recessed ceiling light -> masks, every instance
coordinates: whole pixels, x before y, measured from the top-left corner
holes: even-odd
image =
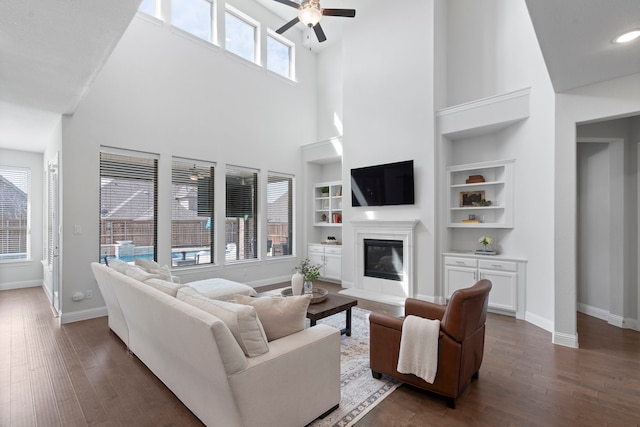
[[[640,37],[640,29],[636,29],[636,30],[629,31],[618,36],[613,39],[613,43],[620,44],[627,43],[632,41]]]

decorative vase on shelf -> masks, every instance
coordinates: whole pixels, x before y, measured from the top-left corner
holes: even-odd
[[[313,285],[312,281],[308,280],[305,280],[304,283],[303,288],[304,286],[304,294],[312,294],[313,292]]]
[[[292,295],[302,295],[303,289],[304,280],[304,276],[297,272],[292,276],[291,283],[292,291]]]

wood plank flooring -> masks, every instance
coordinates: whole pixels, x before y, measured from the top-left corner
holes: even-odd
[[[579,314],[578,319],[580,350],[552,345],[549,333],[530,324],[510,317],[490,314],[487,323],[485,354],[479,380],[472,382],[458,401],[456,410],[450,410],[440,397],[403,385],[358,422],[358,426],[640,426],[640,333],[611,326],[600,320]],[[0,291],[0,426],[198,426],[203,424],[135,357],[130,355],[120,340],[108,330],[106,317],[57,326],[42,288]],[[402,308],[360,300],[358,307],[394,315],[402,315]],[[321,283],[334,293],[341,289],[336,285]]]

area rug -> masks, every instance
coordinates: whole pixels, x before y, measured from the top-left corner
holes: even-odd
[[[379,380],[373,378],[369,365],[369,311],[355,307],[352,310],[352,336],[341,335],[341,399],[339,408],[331,413],[323,419],[317,419],[307,427],[345,427],[352,426],[367,413],[394,391],[401,384],[392,379],[385,377]],[[345,313],[342,312],[318,321],[318,324],[323,323],[340,329],[345,327]]]

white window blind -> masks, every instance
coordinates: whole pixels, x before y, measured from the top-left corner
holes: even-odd
[[[157,158],[152,155],[145,156],[141,153],[124,154],[107,152],[100,152],[100,260],[104,263],[104,257],[117,258],[127,262],[132,262],[137,257],[157,260]]]
[[[0,166],[0,262],[7,261],[30,260],[30,169]]]
[[[226,172],[226,210],[225,233],[225,260],[228,262],[257,259],[257,249],[256,245],[257,239],[257,191],[258,175],[257,171],[248,169],[229,167]]]
[[[171,227],[172,267],[189,265],[213,263],[214,221],[214,165],[174,158],[172,165],[172,218]]]
[[[273,174],[269,174],[267,184],[267,257],[275,257],[288,255],[292,254],[293,235],[292,226],[293,211],[292,188],[293,180],[291,177]]]

